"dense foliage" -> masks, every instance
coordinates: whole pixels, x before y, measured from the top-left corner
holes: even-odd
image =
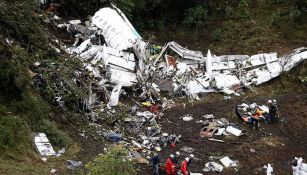
[[[101,7],[108,6],[112,3],[116,5],[136,24],[141,28],[160,28],[172,24],[184,24],[190,27],[202,27],[206,22],[223,18],[240,18],[244,20],[251,19],[249,7],[255,8],[260,2],[259,0],[218,0],[220,1],[212,0],[169,0],[165,1],[159,0],[89,0],[85,1],[71,0],[50,0],[53,2],[58,2],[62,4],[63,13],[70,16],[81,16],[86,17],[87,15],[91,15]],[[287,4],[289,10],[282,15],[289,15],[290,20],[299,20],[300,17],[307,12],[307,0],[295,0],[291,1],[283,0],[264,0],[266,1],[261,3],[267,3],[279,5],[282,4]]]
[[[126,151],[121,147],[112,147],[110,151],[105,154],[102,154],[95,158],[93,162],[88,162],[90,163],[86,164],[86,169],[87,167],[88,171],[87,175],[127,175],[136,174],[134,163],[131,161],[127,160],[128,152]]]
[[[40,21],[36,12],[37,6],[35,1],[16,1],[6,0],[0,3],[0,82],[0,113],[1,117],[0,124],[0,151],[6,149],[5,155],[10,153],[10,151],[15,151],[30,145],[31,141],[30,136],[30,132],[49,132],[51,142],[58,146],[67,146],[70,140],[67,134],[59,130],[55,123],[48,121],[50,118],[50,109],[47,102],[42,99],[38,92],[33,90],[31,75],[32,73],[30,68],[33,63],[37,61],[48,60],[54,60],[58,59],[53,49],[48,44],[50,40],[43,30]]]

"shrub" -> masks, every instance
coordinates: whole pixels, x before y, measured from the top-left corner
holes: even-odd
[[[44,119],[43,121],[42,119],[39,129],[40,132],[44,132],[47,136],[52,144],[56,146],[63,147],[65,147],[69,145],[71,141],[69,136],[64,132],[58,129],[55,123],[52,122],[48,120]]]
[[[249,8],[247,0],[240,0],[239,7],[240,14],[240,18],[243,20],[249,20],[251,16],[250,15]]]
[[[193,8],[189,8],[186,12],[185,14],[185,18],[183,22],[185,26],[191,27],[195,26],[197,28],[203,27],[205,24],[208,17],[207,11],[203,6],[199,5]]]
[[[217,42],[221,40],[222,36],[222,30],[221,29],[217,29],[213,31],[212,31],[210,35],[211,40]]]
[[[18,117],[14,116],[9,116],[3,117],[4,116],[0,117],[0,152],[4,153],[2,152],[9,150],[17,150],[22,151],[22,149],[21,148],[27,145],[29,145],[29,141],[28,137],[30,132],[28,125],[22,120]]]
[[[225,18],[228,19],[232,19],[236,16],[235,15],[233,7],[229,6],[228,5],[225,9]]]
[[[294,7],[291,7],[289,14],[289,20],[290,22],[294,22],[298,20],[299,19],[301,15],[301,11],[299,10],[297,6],[292,6]]]
[[[95,160],[86,164],[86,169],[87,167],[88,171],[87,175],[131,175],[136,173],[135,170],[134,163],[126,159],[128,152],[126,151],[121,147],[113,147],[108,153],[100,155],[94,159]]]
[[[281,13],[279,9],[277,9],[277,10],[273,12],[270,18],[270,23],[268,24],[272,25],[276,25],[280,22],[281,18]]]

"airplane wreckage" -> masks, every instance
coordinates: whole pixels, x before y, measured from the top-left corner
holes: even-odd
[[[225,55],[217,56],[211,54],[210,49],[205,56],[200,51],[193,51],[183,47],[173,41],[168,43],[162,47],[152,45],[144,40],[135,29],[121,10],[114,6],[106,8],[102,8],[92,17],[91,21],[86,21],[84,26],[80,20],[73,20],[60,24],[56,23],[58,28],[66,29],[70,33],[75,35],[75,43],[70,47],[63,45],[61,49],[82,61],[85,69],[92,75],[100,87],[109,87],[108,104],[109,107],[118,106],[121,89],[137,87],[141,90],[140,98],[146,99],[152,102],[159,97],[159,92],[165,92],[171,94],[183,94],[189,97],[189,99],[199,99],[199,95],[203,93],[218,92],[229,94],[237,93],[243,87],[250,87],[253,85],[259,85],[272,79],[278,76],[283,72],[288,71],[299,63],[307,58],[307,48],[300,48],[296,49],[290,54],[279,58],[276,53],[267,53],[252,55]],[[95,100],[100,97],[94,90],[90,90],[91,93],[86,101],[89,108],[93,107]]]
[[[266,53],[254,55],[224,55],[218,56],[211,54],[210,49],[205,55],[201,52],[190,50],[173,41],[166,43],[163,47],[154,45],[144,40],[132,25],[121,10],[112,5],[112,7],[102,8],[89,20],[83,23],[79,20],[73,20],[65,22],[55,15],[43,21],[56,25],[62,31],[66,31],[75,37],[75,42],[70,46],[63,44],[56,38],[55,42],[59,45],[60,49],[50,44],[58,53],[64,52],[82,63],[82,67],[73,70],[73,81],[80,87],[89,88],[87,98],[82,100],[81,105],[86,112],[86,116],[94,122],[90,125],[95,126],[97,133],[112,142],[122,141],[128,145],[142,151],[138,152],[133,149],[129,154],[139,163],[148,163],[147,157],[151,156],[152,150],[159,151],[168,144],[174,146],[181,140],[181,135],[163,133],[161,127],[155,119],[163,116],[163,112],[158,112],[158,103],[163,110],[172,105],[172,101],[166,98],[186,95],[189,100],[198,99],[204,94],[215,92],[221,92],[227,94],[240,94],[243,87],[250,87],[264,83],[288,71],[307,58],[307,48],[297,48],[290,54],[280,57],[275,53]],[[195,121],[201,126],[200,137],[204,137],[211,141],[225,142],[214,136],[231,135],[238,137],[246,133],[238,126],[224,118],[216,118],[211,114],[207,114],[202,117],[206,120]],[[124,128],[113,126],[111,131],[96,123],[100,118],[99,113],[105,113],[109,117],[116,113],[115,108],[119,103],[120,96],[126,97],[133,102],[128,115],[123,118]],[[40,133],[34,137],[36,150],[42,155],[57,155],[50,144],[46,134]],[[60,106],[65,108],[65,101],[63,96],[69,91],[69,84],[59,77],[54,85],[56,96],[53,100]],[[43,73],[48,67],[52,73],[59,68],[53,64],[35,62],[33,65],[38,72],[33,80],[38,88],[44,83]],[[207,162],[205,171],[222,171],[223,166],[213,162]],[[249,106],[242,105],[237,107],[239,117],[243,120]],[[225,157],[220,160],[226,168],[237,162]],[[186,153],[191,154],[195,149],[185,146],[179,150]],[[193,120],[193,116],[186,115],[180,118],[187,122]],[[88,76],[90,80],[90,86],[82,86],[83,79],[87,80]],[[300,162],[293,166],[298,173],[303,164]],[[150,110],[139,110],[137,105],[148,107]],[[84,137],[86,133],[84,131],[78,135]],[[128,138],[121,129],[128,133]],[[71,70],[65,69],[66,73]]]

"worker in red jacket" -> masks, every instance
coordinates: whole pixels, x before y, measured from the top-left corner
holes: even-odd
[[[175,175],[175,166],[173,162],[172,161],[173,157],[174,159],[174,155],[171,154],[166,160],[165,167],[166,175]]]
[[[187,156],[185,159],[181,164],[180,170],[183,175],[188,175],[189,174],[187,168],[189,160],[189,159]]]

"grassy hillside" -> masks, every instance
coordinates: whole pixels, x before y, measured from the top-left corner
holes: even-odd
[[[52,104],[52,98],[55,94],[51,90],[43,92],[37,91],[32,80],[34,74],[31,70],[33,63],[46,61],[63,64],[64,62],[63,58],[59,57],[49,44],[53,42],[44,29],[36,12],[36,1],[13,1],[7,0],[0,4],[1,8],[0,17],[0,105],[0,174],[47,174],[50,170],[51,163],[43,164],[38,155],[34,150],[32,144],[32,135],[36,132],[45,132],[56,150],[63,147],[72,147],[71,152],[78,150],[74,145],[67,133],[59,129],[60,125],[55,122],[59,118],[58,115],[62,110]],[[52,79],[48,76],[44,77],[49,81],[50,86],[58,79]],[[60,77],[61,72],[54,71],[53,73],[58,73]],[[48,97],[50,94],[50,99],[41,97]]]

